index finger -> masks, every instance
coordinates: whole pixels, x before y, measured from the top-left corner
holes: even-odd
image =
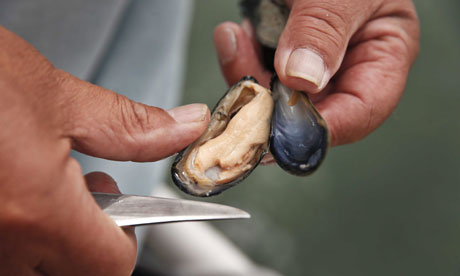
[[[271,77],[271,73],[264,68],[257,53],[255,41],[250,36],[240,25],[232,22],[226,22],[217,26],[214,31],[214,41],[217,51],[221,69],[226,80],[229,85],[232,85],[241,79],[243,76],[250,75],[256,78],[260,84],[266,87],[269,87]]]
[[[385,21],[392,20],[383,18],[370,23],[362,29],[361,33],[357,34],[357,41],[347,52],[341,67],[330,84],[329,89],[330,93],[315,105],[328,124],[330,130],[332,146],[355,142],[365,137],[378,127],[391,113],[395,108],[404,90],[409,70],[417,51],[417,43],[408,43],[400,37],[392,34],[399,32],[390,29],[396,29],[400,26]]]
[[[48,275],[129,275],[133,270],[136,258],[136,243],[134,235],[125,232],[119,227],[105,214],[101,210],[92,197],[88,190],[79,165],[76,160],[69,158],[62,173],[63,177],[60,181],[60,187],[54,190],[49,200],[53,202],[54,211],[46,222],[46,231],[43,235],[47,241],[46,248],[41,255],[37,270]]]

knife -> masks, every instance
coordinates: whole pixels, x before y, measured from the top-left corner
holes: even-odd
[[[250,218],[250,215],[245,211],[232,207],[224,205],[197,201],[177,199],[143,196],[119,194],[96,193],[92,193],[95,200],[102,210],[112,218],[118,226],[130,226],[171,222],[228,219]]]

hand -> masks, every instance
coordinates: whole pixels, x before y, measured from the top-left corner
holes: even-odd
[[[418,52],[418,41],[419,31],[417,15],[411,0],[291,0],[286,2],[291,9],[290,15],[277,47],[274,64],[277,75],[284,84],[291,88],[309,93],[316,107],[328,124],[331,134],[331,145],[351,143],[363,138],[377,128],[390,114],[396,106],[403,92],[410,67]],[[258,57],[258,46],[249,22],[245,21],[242,26],[229,22],[223,23],[215,29],[214,39],[223,74],[229,84],[233,84],[244,75],[253,75],[264,85],[268,85],[271,74],[264,69]]]
[[[97,206],[89,191],[118,192],[115,182],[108,176],[102,173],[89,174],[84,179],[78,162],[69,156],[70,149],[74,149],[93,156],[115,160],[154,161],[163,158],[180,150],[197,138],[206,129],[209,119],[209,111],[205,105],[196,104],[175,108],[168,111],[134,102],[121,95],[83,81],[55,68],[31,46],[12,33],[0,26],[0,146],[0,275],[129,275],[133,268],[136,256],[136,243],[132,229],[121,229]]]

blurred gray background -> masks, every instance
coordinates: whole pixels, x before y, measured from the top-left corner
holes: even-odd
[[[460,275],[460,92],[460,2],[456,0],[444,0],[440,1],[418,0],[416,4],[421,22],[421,52],[411,72],[406,91],[399,105],[388,120],[376,131],[364,140],[355,144],[332,148],[322,167],[312,176],[305,178],[292,177],[275,166],[260,167],[243,183],[219,196],[205,200],[237,206],[250,212],[253,219],[243,221],[221,222],[215,224],[258,263],[274,268],[287,275]],[[226,90],[226,85],[220,73],[212,40],[212,30],[218,23],[228,20],[241,22],[236,1],[197,0],[189,47],[187,75],[182,103],[203,102],[212,107]]]

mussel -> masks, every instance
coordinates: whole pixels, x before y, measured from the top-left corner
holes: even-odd
[[[268,144],[274,103],[272,98],[271,91],[258,84],[253,77],[246,77],[231,87],[218,103],[212,112],[210,124],[204,134],[188,147],[178,154],[172,166],[172,177],[175,184],[186,193],[197,196],[209,196],[217,194],[241,181],[249,175],[252,170],[257,166],[264,155],[268,150]]]
[[[286,171],[294,175],[305,176],[310,174],[317,169],[323,160],[327,151],[329,143],[329,135],[326,123],[315,108],[305,93],[290,89],[285,86],[277,78],[272,81],[272,88],[275,105],[272,122],[272,129],[270,137],[270,151],[278,165]]]
[[[274,75],[270,90],[258,85],[254,78],[246,77],[230,88],[220,100],[212,112],[211,121],[205,133],[193,143],[177,155],[171,170],[174,183],[186,193],[197,196],[209,196],[217,194],[240,182],[250,174],[269,150],[280,167],[291,174],[303,176],[314,172],[324,159],[329,145],[329,132],[326,124],[305,93],[289,89]],[[243,14],[250,19],[256,30],[256,36],[260,43],[266,68],[274,73],[273,59],[277,43],[290,11],[282,0],[243,0],[241,4],[243,9]]]

